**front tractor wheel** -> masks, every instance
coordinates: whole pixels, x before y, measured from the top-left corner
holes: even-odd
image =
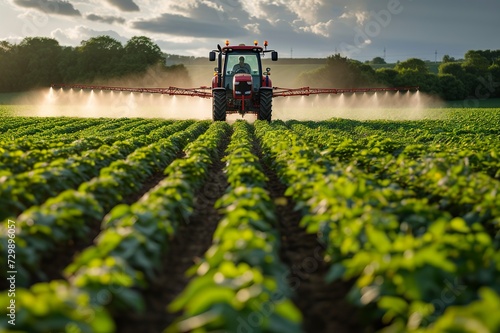
[[[225,89],[213,89],[213,120],[216,121],[225,121],[226,119],[226,103],[227,105],[226,93]]]
[[[269,122],[271,121],[272,111],[272,103],[273,93],[272,88],[261,88],[260,91],[260,106],[259,111],[257,117],[257,119],[261,120],[265,120]]]

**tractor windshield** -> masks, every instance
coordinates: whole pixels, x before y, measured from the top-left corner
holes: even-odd
[[[243,54],[234,52],[228,55],[227,56],[226,70],[226,74],[232,75],[238,73],[245,73],[255,75],[260,75],[259,71],[259,67],[257,55],[253,53],[247,53]]]

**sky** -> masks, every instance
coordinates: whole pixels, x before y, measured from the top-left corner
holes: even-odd
[[[148,36],[166,53],[193,56],[207,56],[208,52],[227,39],[233,44],[269,41],[269,48],[279,52],[281,58],[322,58],[336,53],[362,61],[382,57],[389,63],[414,57],[429,61],[441,60],[444,54],[461,59],[468,50],[500,49],[500,0],[257,0],[253,1],[231,0],[77,0],[73,1],[53,0],[0,0],[0,39],[18,44],[24,37],[51,37],[57,39],[61,45],[78,46],[84,40],[101,35],[108,35],[125,44],[132,36]]]

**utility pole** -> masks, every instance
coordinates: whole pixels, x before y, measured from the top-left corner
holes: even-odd
[[[293,59],[293,48],[291,48],[290,51],[290,58]]]
[[[437,55],[438,53],[436,49],[435,54],[435,63],[437,63]]]
[[[386,48],[384,45],[383,56],[384,62],[386,59]]]

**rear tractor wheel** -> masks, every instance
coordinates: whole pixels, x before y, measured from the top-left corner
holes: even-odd
[[[272,103],[273,93],[272,88],[261,88],[260,91],[260,106],[259,111],[257,117],[257,119],[261,120],[265,120],[269,122],[271,121],[272,113]]]
[[[225,89],[213,89],[213,120],[216,121],[225,121],[226,119],[226,105],[227,101],[226,97],[226,93]]]

